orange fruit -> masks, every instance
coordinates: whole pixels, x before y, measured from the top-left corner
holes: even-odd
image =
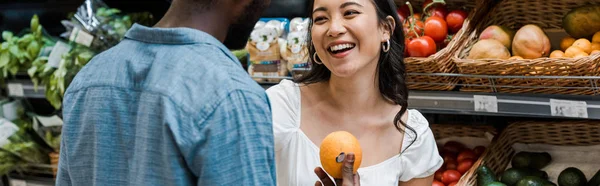
[[[593,35],[592,42],[600,42],[600,31],[597,32]]]
[[[555,50],[550,54],[550,58],[558,58],[565,57],[565,53],[563,51],[559,50]]]
[[[587,57],[590,55],[584,52],[583,53],[579,53],[574,56],[573,58],[576,58]]]
[[[600,42],[594,42],[596,43],[592,43],[591,46],[591,51],[598,50],[600,50]]]
[[[574,57],[576,54],[581,53],[585,53],[581,48],[574,46],[572,46],[568,48],[565,52],[565,56],[568,57]]]
[[[525,59],[523,57],[519,56],[513,56],[508,59],[510,60],[520,60]]]
[[[332,177],[341,179],[342,175],[343,159],[337,157],[346,157],[340,155],[346,155],[352,152],[355,156],[355,159],[353,168],[353,172],[356,173],[358,168],[359,168],[362,160],[362,150],[360,146],[359,142],[351,133],[344,131],[337,131],[329,134],[324,138],[320,146],[320,158],[321,164],[324,170]]]
[[[576,46],[580,48],[585,52],[589,54],[592,50],[591,48],[592,46],[591,42],[589,40],[585,39],[582,38],[575,41],[572,46]]]
[[[572,46],[575,41],[575,39],[569,36],[567,36],[562,39],[560,44],[561,50],[566,51],[566,49],[567,49],[571,46]]]

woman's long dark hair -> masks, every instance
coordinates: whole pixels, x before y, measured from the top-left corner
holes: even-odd
[[[416,131],[401,120],[402,117],[407,110],[408,102],[408,88],[405,82],[406,76],[406,70],[403,58],[405,44],[404,39],[403,27],[397,14],[394,0],[372,0],[377,12],[378,22],[381,25],[387,25],[391,27],[388,23],[386,17],[392,16],[396,24],[390,39],[390,50],[386,52],[381,51],[377,66],[378,81],[380,93],[386,98],[401,106],[401,110],[396,115],[394,119],[394,125],[399,132],[406,132],[402,129],[401,125],[415,134],[414,139],[409,146],[416,140],[417,135]],[[309,26],[307,40],[308,41],[309,57],[313,64],[311,70],[305,75],[296,80],[297,83],[305,84],[309,84],[327,81],[330,79],[331,73],[327,67],[321,64],[314,63],[313,58],[315,50],[312,44],[311,34],[312,20]],[[314,0],[310,0],[308,12],[313,12]],[[312,18],[312,15],[307,16]]]

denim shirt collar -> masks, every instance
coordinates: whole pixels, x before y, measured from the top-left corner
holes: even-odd
[[[234,61],[238,61],[237,59],[224,44],[213,36],[209,34],[199,30],[190,28],[181,27],[177,28],[165,28],[147,27],[136,23],[125,33],[125,38],[149,43],[166,44],[207,44],[212,45],[217,47],[225,53]]]

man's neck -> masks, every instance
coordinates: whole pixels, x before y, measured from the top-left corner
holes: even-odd
[[[226,39],[227,32],[223,32],[223,30],[228,30],[229,22],[229,17],[223,16],[223,14],[217,13],[221,10],[215,9],[217,8],[204,11],[192,11],[189,7],[195,5],[190,5],[180,1],[173,1],[173,3],[167,12],[164,16],[154,27],[165,28],[172,28],[183,27],[196,29],[208,33],[222,42]]]

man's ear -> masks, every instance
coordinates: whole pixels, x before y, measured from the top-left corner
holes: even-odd
[[[386,20],[383,25],[383,37],[381,42],[385,42],[390,39],[394,32],[396,27],[396,23],[393,17],[392,16],[388,16],[387,15]]]

